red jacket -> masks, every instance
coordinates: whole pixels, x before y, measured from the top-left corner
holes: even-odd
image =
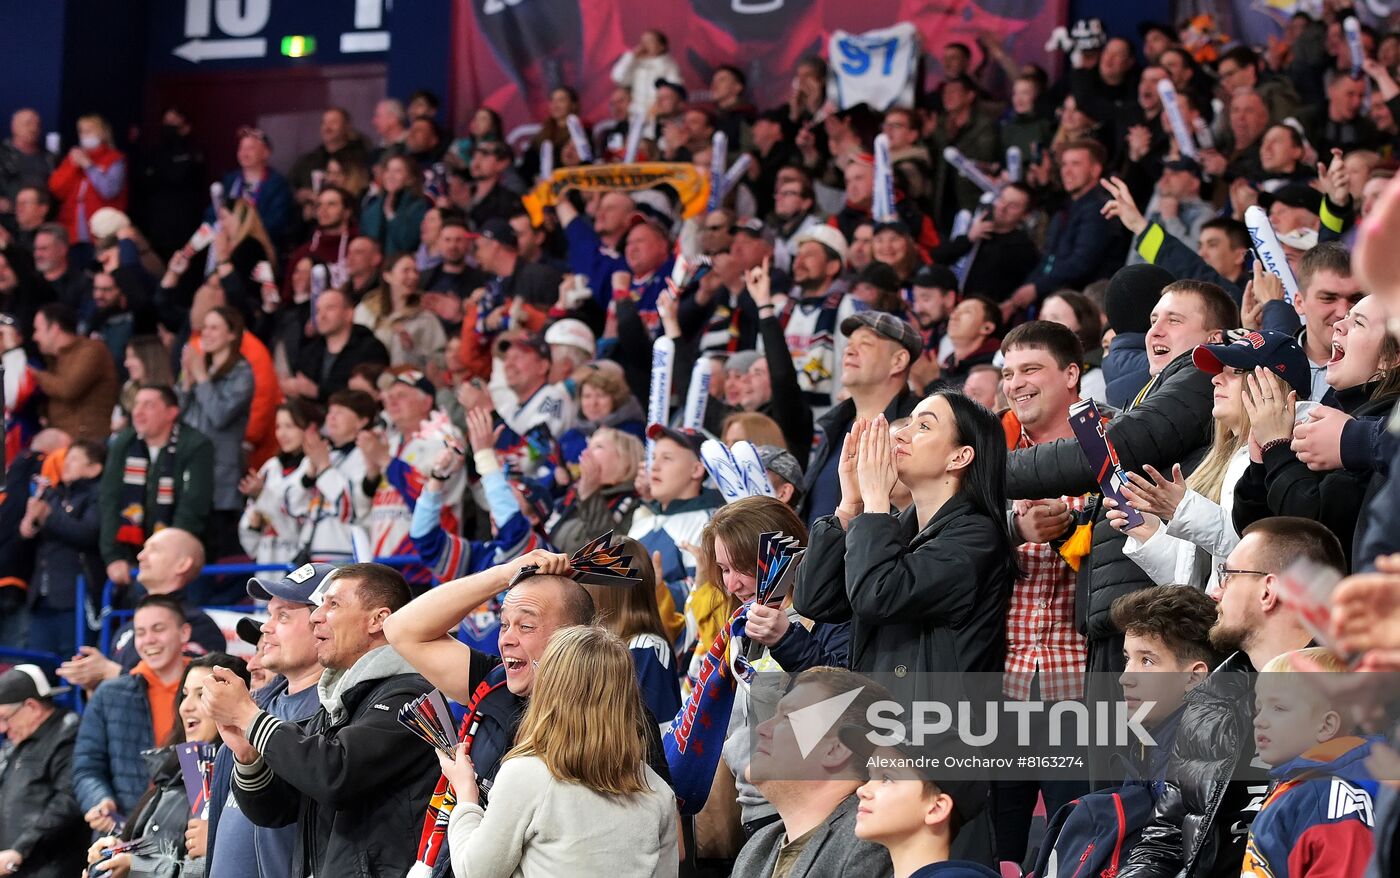
[[[111,199],[104,197],[93,184],[85,171],[74,164],[70,157],[66,156],[50,176],[47,186],[59,204],[57,220],[65,226],[73,242],[80,241],[78,219],[80,204],[87,221],[100,208],[109,206],[125,212],[127,204],[127,197],[130,168],[117,194]],[[87,153],[93,165],[105,171],[119,162],[125,163],[125,156],[113,147],[104,144]]]

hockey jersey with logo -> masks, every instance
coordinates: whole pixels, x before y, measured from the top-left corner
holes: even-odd
[[[1373,849],[1375,781],[1364,764],[1378,738],[1341,737],[1326,742],[1269,772],[1276,781],[1251,825],[1241,876],[1245,878],[1356,878],[1364,873]]]
[[[375,558],[414,553],[414,548],[409,534],[413,507],[438,456],[446,446],[442,438],[418,432],[406,437],[391,428],[388,438],[391,459],[371,500],[369,527],[372,554]],[[441,517],[442,527],[452,533],[460,532],[458,513],[464,492],[465,476],[460,469],[448,483],[444,493]],[[431,585],[432,571],[421,565],[410,565],[402,571],[411,584],[422,586]],[[465,443],[461,436],[456,435],[460,447]]]

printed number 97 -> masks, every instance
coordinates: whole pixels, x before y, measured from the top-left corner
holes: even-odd
[[[882,77],[891,75],[894,61],[898,47],[898,39],[892,39],[868,45],[849,40],[843,40],[838,43],[838,47],[844,58],[841,63],[841,70],[848,75],[862,75],[870,69],[873,54],[884,51],[884,59],[881,72]]]

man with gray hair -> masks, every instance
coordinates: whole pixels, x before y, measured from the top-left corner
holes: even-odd
[[[393,156],[403,154],[405,150],[404,141],[408,133],[407,114],[401,101],[393,98],[386,98],[377,103],[371,119],[371,124],[377,134],[377,143],[372,155],[373,164],[377,165]]]
[[[70,241],[66,228],[58,223],[44,223],[35,230],[33,240],[35,270],[54,290],[57,300],[77,310],[81,308],[89,297],[91,286],[91,279],[86,273],[71,268],[69,258]]]

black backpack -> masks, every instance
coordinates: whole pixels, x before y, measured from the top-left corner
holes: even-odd
[[[1033,874],[1034,878],[1113,878],[1154,814],[1154,800],[1149,786],[1139,783],[1129,783],[1115,789],[1091,793],[1065,804],[1051,817]]]

